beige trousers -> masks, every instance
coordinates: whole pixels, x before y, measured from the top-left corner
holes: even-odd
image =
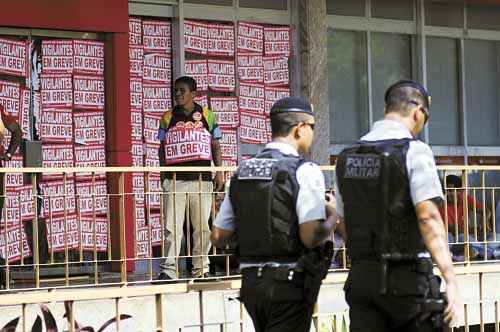
[[[209,264],[208,254],[211,246],[210,239],[210,231],[208,223],[212,205],[212,200],[213,184],[209,181],[201,181],[195,180],[191,181],[175,180],[175,192],[174,189],[174,184],[172,179],[165,179],[162,184],[163,192],[164,190],[163,203],[166,229],[165,232],[165,249],[166,259],[160,266],[160,271],[167,274],[170,278],[178,278],[177,271],[176,262],[180,252],[183,233],[183,226],[185,218],[191,223],[193,230],[193,244],[191,252],[193,268],[193,277],[201,277],[204,273],[208,272]]]

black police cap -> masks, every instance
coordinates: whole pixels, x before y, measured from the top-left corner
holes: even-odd
[[[386,90],[384,99],[386,104],[388,103],[388,99],[390,94],[395,88],[406,87],[411,87],[416,89],[419,91],[426,101],[426,107],[429,108],[431,103],[431,98],[429,94],[425,88],[419,83],[413,80],[401,80],[392,85]]]
[[[283,98],[276,101],[273,105],[270,111],[271,116],[275,114],[284,113],[303,113],[311,115],[314,115],[312,107],[306,100],[300,97],[293,96],[291,97]]]

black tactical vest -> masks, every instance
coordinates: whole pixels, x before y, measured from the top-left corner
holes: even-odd
[[[296,177],[296,170],[304,162],[301,158],[290,155],[286,155],[275,149],[267,149],[250,159],[243,162],[231,179],[230,188],[230,197],[235,216],[236,230],[238,238],[238,252],[240,261],[245,263],[273,261],[278,262],[295,262],[305,248],[299,238],[298,218],[296,214],[296,205],[299,187]]]
[[[410,188],[406,165],[406,156],[409,145],[412,139],[396,139],[398,140],[362,141],[355,145],[342,151],[337,161],[336,168],[339,189],[344,203],[344,216],[347,232],[347,246],[349,254],[352,260],[379,260],[382,254],[391,253],[397,253],[413,255],[426,250],[418,228],[418,223],[410,193]]]

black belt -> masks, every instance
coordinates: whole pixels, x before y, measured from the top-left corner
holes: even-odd
[[[286,281],[291,282],[299,286],[303,286],[305,278],[305,274],[301,271],[297,271],[297,268],[281,267],[264,266],[262,267],[250,267],[242,269],[241,272],[244,276],[258,278],[262,278],[271,279],[279,281]]]

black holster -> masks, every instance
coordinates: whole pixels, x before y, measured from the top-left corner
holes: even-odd
[[[298,259],[298,266],[304,273],[304,297],[307,302],[312,305],[316,302],[323,279],[326,277],[333,257],[333,242],[327,241],[323,245],[308,251]]]
[[[424,299],[421,306],[421,313],[420,320],[430,319],[436,331],[442,331],[445,325],[444,322],[444,311],[447,304],[444,294],[440,292],[440,287],[441,281],[440,277],[432,274],[428,274],[429,290],[428,294]]]

